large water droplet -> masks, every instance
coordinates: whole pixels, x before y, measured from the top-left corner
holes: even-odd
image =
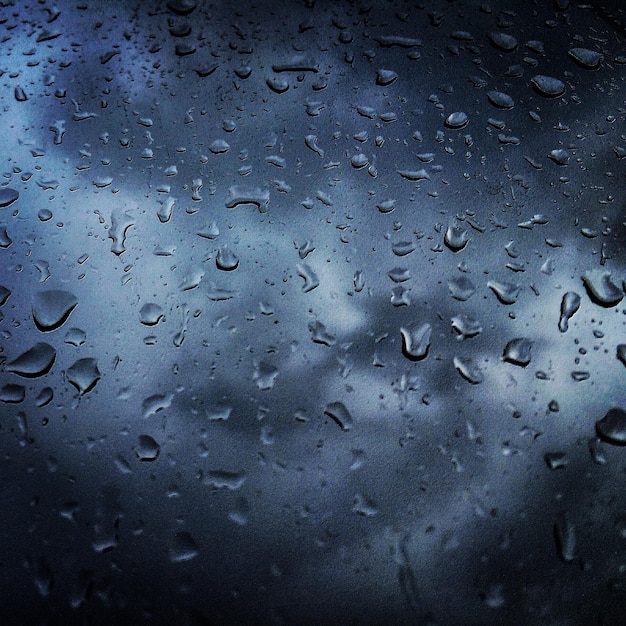
[[[395,82],[398,77],[397,73],[394,70],[380,69],[376,73],[376,84],[380,86],[387,86]]]
[[[160,446],[154,438],[149,435],[143,434],[138,437],[138,443],[135,452],[140,461],[149,462],[154,461],[159,456],[160,450]]]
[[[189,561],[198,556],[199,551],[193,537],[188,532],[182,531],[176,533],[173,543],[169,550],[169,558],[172,563],[180,563]]]
[[[573,48],[568,51],[569,56],[579,65],[584,68],[591,69],[595,69],[599,67],[604,58],[602,54],[598,52],[583,48]]]
[[[507,343],[504,350],[503,357],[504,360],[513,364],[525,367],[531,362],[531,355],[532,343],[530,339],[524,338],[515,338]]]
[[[78,300],[75,295],[70,292],[61,290],[49,290],[39,292],[35,295],[32,308],[32,314],[36,325],[40,331],[51,331],[56,329],[63,325],[77,304]]]
[[[424,359],[427,355],[430,346],[430,342],[432,331],[432,327],[429,323],[425,323],[418,325],[416,324],[400,328],[402,340],[402,351],[405,357],[414,361]]]
[[[489,33],[488,37],[493,46],[502,51],[506,52],[510,52],[514,51],[518,47],[518,43],[516,38],[510,35],[497,31]]]
[[[456,369],[463,378],[472,384],[478,384],[483,382],[484,377],[482,372],[472,359],[461,357],[454,357],[453,362]]]
[[[0,389],[0,402],[9,403],[19,403],[23,401],[25,397],[26,391],[25,387],[23,385],[13,384],[9,383],[4,385]]]
[[[94,387],[100,378],[101,374],[97,366],[97,360],[93,358],[82,358],[77,360],[74,364],[67,369],[66,374],[67,380],[75,386],[80,395],[84,395]]]
[[[216,257],[216,265],[218,269],[225,271],[231,271],[237,269],[239,264],[239,260],[237,256],[232,251],[228,246],[224,245],[218,251]]]
[[[626,411],[621,408],[611,408],[602,419],[596,422],[596,432],[600,438],[612,444],[622,446],[626,445]]]
[[[246,473],[241,471],[211,470],[202,479],[202,484],[212,487],[216,489],[235,490],[239,489],[246,481]]]
[[[562,95],[565,91],[565,84],[561,81],[555,78],[543,75],[536,75],[531,79],[531,83],[539,94],[546,97],[557,97]]]
[[[448,227],[444,236],[444,242],[448,248],[454,252],[458,252],[464,248],[469,240],[469,235],[466,229],[457,224],[453,224]]]
[[[164,313],[162,307],[155,303],[147,303],[142,306],[140,313],[140,319],[141,323],[145,325],[150,326],[157,324],[163,317]]]
[[[462,112],[453,112],[446,118],[444,124],[448,127],[452,129],[461,129],[468,125],[469,119],[466,113]]]
[[[472,317],[462,314],[452,317],[451,320],[453,329],[458,335],[459,340],[474,337],[482,332],[482,326],[479,321],[478,321]]]
[[[56,356],[56,351],[52,346],[46,343],[41,342],[36,344],[31,348],[23,353],[7,365],[7,370],[24,377],[37,377],[46,374],[51,368]]]
[[[521,289],[519,285],[509,282],[489,281],[487,285],[493,292],[501,303],[506,305],[510,305],[515,303],[519,295]]]
[[[604,270],[595,269],[585,272],[581,278],[589,296],[592,301],[604,307],[611,307],[616,305],[624,298],[624,291],[612,282],[611,272]]]
[[[323,412],[336,422],[342,430],[349,431],[353,425],[353,419],[347,408],[342,402],[336,401],[328,404]]]
[[[303,264],[297,264],[296,268],[299,275],[301,277],[304,279],[304,283],[302,287],[303,292],[307,293],[319,286],[319,280],[316,274],[311,267],[307,264],[301,263]]]
[[[498,91],[490,91],[487,95],[490,103],[495,106],[499,108],[506,109],[510,109],[514,107],[514,102],[512,97],[505,93]]]
[[[134,225],[134,221],[133,217],[119,209],[117,209],[112,212],[111,219],[111,225],[108,236],[113,240],[111,251],[117,255],[121,255],[125,250],[125,239],[127,230]]]
[[[275,380],[279,372],[277,368],[266,362],[262,361],[254,363],[253,379],[259,389],[264,390],[269,390],[274,386]]]
[[[467,276],[459,276],[448,281],[448,286],[451,297],[460,301],[466,301],[475,293],[476,289],[472,281]]]
[[[0,190],[0,208],[9,206],[15,202],[19,197],[19,193],[17,190],[7,187],[2,187]]]

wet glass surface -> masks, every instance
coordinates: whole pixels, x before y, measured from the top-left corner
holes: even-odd
[[[3,163],[0,197],[0,415],[2,623],[30,624],[429,624],[619,625],[626,608],[626,352],[625,313],[626,13],[619,2],[340,1],[252,2],[44,0],[0,3]]]

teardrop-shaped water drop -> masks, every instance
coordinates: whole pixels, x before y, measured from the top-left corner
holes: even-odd
[[[624,298],[624,292],[612,280],[611,271],[595,269],[585,272],[581,277],[590,298],[593,302],[604,307],[611,307],[616,305]]]
[[[24,377],[37,377],[46,374],[51,368],[56,356],[56,351],[51,345],[41,342],[36,344],[31,348],[23,353],[7,365],[7,370]]]
[[[563,333],[567,331],[569,327],[569,321],[574,314],[578,311],[581,301],[580,296],[575,292],[566,292],[563,296],[560,309],[560,317],[558,325],[559,331]]]
[[[508,282],[490,281],[486,284],[493,292],[501,303],[507,305],[513,304],[517,301],[521,288],[519,285]]]
[[[61,290],[48,290],[39,292],[34,297],[32,311],[33,318],[37,327],[41,331],[51,331],[56,329],[63,325],[79,301],[74,294],[70,292]]]

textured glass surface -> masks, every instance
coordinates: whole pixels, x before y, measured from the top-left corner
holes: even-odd
[[[267,0],[261,2],[18,0],[0,2],[0,125],[2,141],[0,203],[0,622],[4,624],[216,624],[623,625],[626,577],[626,229],[626,14],[620,2],[529,1]]]

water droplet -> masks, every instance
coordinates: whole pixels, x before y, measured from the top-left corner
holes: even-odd
[[[598,52],[583,48],[573,48],[568,51],[569,56],[580,66],[587,69],[597,69],[602,63],[604,58],[602,54]]]
[[[411,253],[416,249],[416,245],[411,241],[400,241],[392,244],[392,250],[393,254],[399,257],[404,257]]]
[[[558,554],[561,559],[566,562],[572,562],[576,557],[576,532],[575,527],[567,515],[563,515],[555,525],[554,529],[556,545]]]
[[[476,289],[472,281],[467,276],[459,276],[448,281],[448,286],[451,297],[460,301],[466,301],[475,293]]]
[[[161,411],[170,407],[173,399],[173,394],[155,394],[145,399],[142,403],[142,413],[144,418],[149,418]]]
[[[0,285],[0,306],[4,305],[8,299],[11,294],[11,290],[4,286]]]
[[[617,347],[616,352],[616,356],[619,361],[621,361],[626,367],[626,344],[619,344]]]
[[[519,295],[521,288],[519,285],[508,282],[490,281],[486,284],[493,292],[501,303],[506,305],[510,305],[515,303]]]
[[[152,436],[143,434],[138,437],[138,443],[135,449],[136,455],[140,461],[149,462],[154,461],[159,456],[160,450],[160,446]]]
[[[562,469],[565,468],[568,462],[567,455],[562,452],[549,452],[544,455],[544,459],[548,467],[552,470]]]
[[[115,209],[112,213],[111,218],[111,225],[108,236],[113,240],[111,251],[118,256],[122,254],[125,250],[125,241],[127,230],[134,225],[134,221],[133,217],[119,209]]]
[[[626,411],[621,408],[611,408],[602,419],[596,422],[596,432],[601,439],[612,444],[622,446],[626,445]]]
[[[604,307],[611,307],[616,305],[624,298],[624,291],[612,282],[611,272],[604,270],[595,269],[585,272],[581,277],[590,298],[593,302]]]
[[[487,96],[491,104],[498,108],[506,109],[510,109],[514,107],[514,102],[512,97],[505,93],[496,90],[488,92]]]
[[[411,278],[410,272],[408,268],[396,267],[391,270],[388,274],[389,278],[395,283],[401,283],[406,281]]]
[[[260,188],[247,188],[237,185],[229,186],[228,195],[225,204],[226,208],[232,209],[241,204],[255,204],[262,213],[269,203],[270,197],[269,190],[264,190]]]
[[[469,240],[469,235],[466,229],[457,224],[453,224],[448,227],[444,236],[444,242],[448,248],[454,252],[458,252],[464,248]]]
[[[279,372],[277,368],[266,362],[262,361],[254,363],[253,380],[259,389],[264,390],[269,390],[274,386],[275,380]]]
[[[459,340],[470,338],[482,333],[482,325],[475,318],[462,314],[461,314],[451,318],[452,327],[457,334]]]
[[[515,50],[518,46],[518,42],[516,38],[510,35],[497,31],[489,33],[488,37],[493,46],[502,51],[507,52],[511,52]]]
[[[508,342],[504,350],[503,359],[508,362],[520,366],[525,367],[531,362],[531,355],[532,343],[530,339],[524,338],[517,338]]]
[[[453,362],[455,368],[463,378],[472,384],[478,384],[483,383],[484,377],[482,372],[472,359],[461,357],[454,357]]]
[[[419,170],[398,170],[398,172],[402,178],[411,181],[430,180],[430,177],[424,168]]]
[[[74,364],[67,369],[66,374],[67,380],[75,386],[81,396],[90,391],[97,383],[101,376],[100,372],[97,366],[97,360],[93,358],[82,358],[77,360]]]
[[[547,97],[557,97],[562,95],[565,91],[565,84],[561,81],[555,78],[543,75],[536,75],[531,79],[531,83],[537,92],[541,95]]]
[[[368,165],[369,161],[368,157],[364,154],[359,152],[351,157],[350,161],[353,168],[360,169]]]
[[[33,347],[23,353],[7,365],[7,370],[24,377],[37,377],[46,374],[51,368],[56,356],[56,351],[52,346],[46,343],[41,342],[35,344]]]
[[[395,208],[396,204],[396,199],[390,199],[381,202],[376,205],[379,211],[384,214],[392,212]]]
[[[574,292],[566,292],[563,296],[560,309],[560,317],[558,325],[559,330],[563,333],[567,331],[569,327],[569,321],[574,314],[578,311],[581,301],[580,296]]]
[[[556,149],[549,152],[548,156],[553,162],[560,166],[565,166],[568,164],[570,156],[568,151],[564,149]]]
[[[77,328],[70,328],[67,332],[64,338],[64,342],[71,345],[78,347],[84,344],[86,340],[86,332],[81,329]]]
[[[180,563],[189,561],[198,556],[199,552],[196,543],[191,535],[188,532],[182,531],[176,533],[172,545],[169,550],[169,558],[172,563]]]
[[[354,498],[352,509],[352,512],[365,517],[372,517],[378,514],[378,508],[373,501],[357,493]]]
[[[452,112],[446,119],[444,123],[446,126],[452,129],[461,129],[467,126],[469,122],[469,119],[466,113],[462,112]]]
[[[209,146],[209,150],[214,154],[221,154],[226,153],[230,148],[230,146],[225,140],[219,139],[212,142]]]
[[[406,358],[415,361],[422,360],[427,356],[430,345],[432,330],[432,326],[427,323],[419,324],[415,324],[400,328],[402,340],[402,352]]]
[[[7,207],[14,203],[19,197],[19,193],[17,190],[7,187],[2,187],[0,190],[0,208]]]
[[[379,69],[376,73],[376,84],[380,86],[386,86],[390,85],[398,79],[398,75],[395,71],[391,70],[383,69]]]
[[[236,270],[239,264],[239,260],[237,256],[232,252],[228,246],[224,245],[218,251],[216,257],[216,265],[218,269],[225,271],[231,271]]]
[[[286,80],[276,77],[267,77],[266,82],[267,86],[274,92],[278,94],[281,94],[285,92],[289,89],[289,84]]]
[[[32,310],[33,319],[38,329],[43,332],[51,331],[56,329],[63,325],[79,301],[74,294],[70,292],[61,290],[47,290],[39,292],[34,296]]]
[[[301,264],[297,264],[296,268],[299,276],[304,279],[304,283],[302,287],[302,291],[306,294],[319,286],[319,280],[316,274],[313,270],[308,264],[303,263]]]
[[[37,407],[41,407],[45,406],[51,402],[54,396],[53,388],[49,387],[44,387],[40,392],[37,397],[35,402],[36,402]]]
[[[10,237],[7,232],[6,227],[0,225],[0,248],[5,249],[10,247],[13,241]]]
[[[309,331],[311,334],[311,338],[314,343],[325,345],[330,347],[336,343],[335,337],[327,332],[326,327],[319,321],[316,320],[309,322],[308,327]]]
[[[246,482],[246,473],[242,471],[211,470],[203,477],[202,482],[204,485],[212,487],[216,489],[222,489],[234,491],[240,488]]]
[[[155,303],[147,303],[142,306],[140,313],[140,319],[141,323],[148,326],[152,326],[157,324],[163,318],[164,314],[162,307]]]
[[[317,136],[312,134],[305,136],[305,145],[311,150],[319,156],[324,158],[324,151],[317,144]]]
[[[25,399],[26,391],[25,387],[21,385],[8,383],[4,385],[0,388],[0,402],[9,403],[20,403]]]
[[[353,418],[345,405],[340,401],[328,403],[323,413],[329,417],[338,424],[341,429],[348,432],[353,426]]]

